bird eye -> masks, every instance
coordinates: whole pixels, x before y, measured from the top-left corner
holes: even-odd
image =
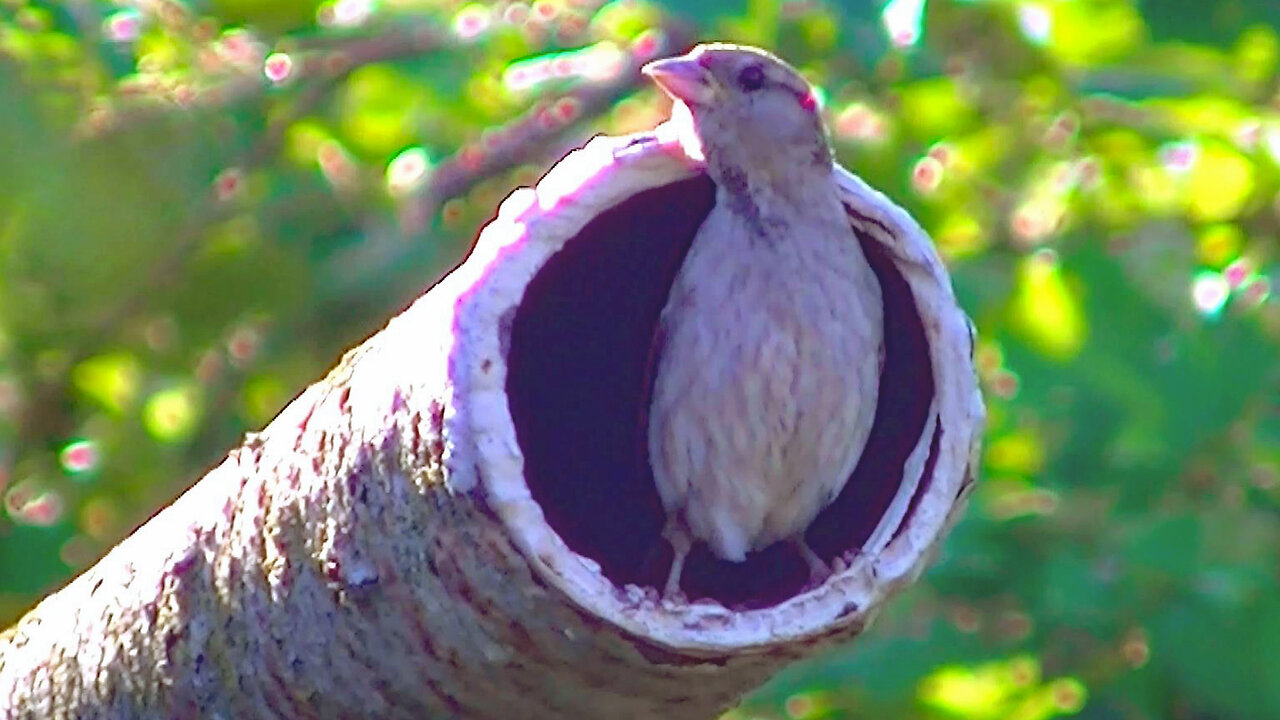
[[[749,92],[757,90],[764,85],[765,75],[763,69],[758,65],[749,65],[741,70],[738,75],[737,81],[742,90]]]

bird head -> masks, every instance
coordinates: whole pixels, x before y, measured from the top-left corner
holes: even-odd
[[[701,44],[685,55],[650,62],[642,69],[660,88],[688,110],[695,133],[709,164],[726,163],[750,170],[752,166],[794,165],[807,161],[830,167],[830,152],[814,89],[795,69],[774,55],[756,48],[730,44]]]

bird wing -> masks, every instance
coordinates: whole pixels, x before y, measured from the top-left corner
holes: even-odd
[[[863,454],[844,490],[811,527],[807,538],[821,556],[829,548],[861,546],[865,552],[877,552],[895,537],[919,503],[935,467],[951,466],[974,453],[981,435],[974,432],[985,412],[969,358],[950,356],[972,350],[972,325],[956,303],[948,275],[926,231],[897,204],[837,164],[832,174],[851,226],[881,284],[884,313],[884,362],[875,422]],[[884,477],[901,478],[901,483],[884,483]],[[954,342],[957,337],[969,339],[968,345]]]
[[[835,165],[832,176],[856,234],[865,235],[891,253],[895,262],[917,266],[933,277],[928,280],[932,284],[941,284],[949,295],[951,291],[948,277],[928,235],[915,219],[889,198],[843,167]]]

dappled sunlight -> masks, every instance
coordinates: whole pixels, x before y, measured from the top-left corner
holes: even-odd
[[[136,396],[139,389],[141,368],[137,358],[120,352],[86,359],[73,368],[71,376],[74,384],[79,391],[106,409],[119,413],[123,412]]]
[[[1028,341],[1046,354],[1061,359],[1069,358],[1079,352],[1086,339],[1087,323],[1077,291],[1071,287],[1059,263],[1057,254],[1051,250],[1040,250],[1022,259],[1017,272],[1011,310],[1013,322]]]
[[[386,180],[388,191],[394,196],[401,196],[409,193],[418,187],[425,181],[431,169],[431,162],[425,149],[421,147],[412,147],[403,151],[388,163],[386,173]]]
[[[197,430],[201,406],[198,390],[193,385],[180,385],[153,393],[145,402],[142,409],[142,421],[148,433],[157,440],[168,443],[178,442],[187,438]]]
[[[598,133],[658,132],[700,158],[689,115],[639,74],[642,63],[711,39],[759,44],[790,60],[816,88],[838,161],[907,209],[933,239],[976,330],[973,354],[990,417],[971,505],[920,584],[890,604],[855,644],[787,672],[725,718],[979,720],[1176,714],[1225,720],[1280,717],[1271,650],[1280,609],[1280,420],[1275,358],[1280,357],[1280,105],[1280,31],[1267,3],[1008,0],[756,0],[694,7],[667,0],[523,0],[86,3],[68,9],[29,0],[11,0],[0,28],[0,536],[0,614],[8,620],[96,557],[180,491],[473,250],[455,282],[474,282],[490,262],[530,236],[523,213],[568,209],[615,158],[586,152],[531,190],[550,166]],[[418,369],[409,355],[387,361],[406,372]],[[504,220],[476,241],[501,204]]]
[[[1086,705],[1087,695],[1084,685],[1074,678],[1064,678],[1048,681],[1041,679],[1040,661],[1028,656],[1023,656],[1004,661],[987,663],[973,667],[951,666],[938,669],[922,681],[918,692],[921,702],[945,713],[950,717],[978,720],[1039,720],[1076,714]]]

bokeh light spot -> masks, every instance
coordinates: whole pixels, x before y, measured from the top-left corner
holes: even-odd
[[[325,140],[317,147],[316,158],[322,173],[327,181],[334,187],[343,188],[349,187],[355,182],[357,174],[357,168],[355,160],[343,145],[335,140]]]
[[[220,202],[227,202],[237,197],[244,184],[244,174],[241,169],[234,167],[225,169],[216,176],[213,183],[215,198]]]
[[[453,24],[454,33],[461,39],[467,40],[477,37],[489,28],[491,21],[490,10],[486,6],[479,3],[471,3],[461,8],[454,17]]]
[[[420,147],[413,147],[403,151],[388,163],[386,174],[386,181],[389,192],[394,196],[399,197],[404,195],[419,187],[426,177],[431,166],[429,158],[425,149]]]
[[[196,429],[200,412],[198,391],[194,387],[183,385],[156,392],[148,398],[143,408],[143,423],[149,435],[163,442],[177,442],[190,436]]]
[[[1269,124],[1262,132],[1262,143],[1273,161],[1280,163],[1280,124]]]
[[[117,412],[122,411],[135,397],[139,388],[141,372],[137,360],[130,355],[119,353],[96,356],[84,361],[74,367],[71,374],[74,386],[83,394],[108,409]]]
[[[1198,258],[1203,264],[1217,268],[1223,267],[1237,256],[1243,243],[1243,233],[1237,224],[1229,223],[1216,223],[1207,226],[1200,232],[1197,239],[1196,252]]]
[[[527,4],[520,2],[512,2],[504,8],[502,19],[505,23],[512,25],[521,25],[525,23],[529,15],[529,8]]]
[[[1014,210],[1010,220],[1010,228],[1015,238],[1024,245],[1029,246],[1038,243],[1057,231],[1063,219],[1065,208],[1063,204],[1046,197],[1040,197],[1023,202]]]
[[[912,47],[921,39],[925,0],[890,0],[885,6],[882,12],[882,21],[891,42],[899,48]]]
[[[1017,9],[1017,19],[1019,28],[1025,38],[1036,44],[1043,45],[1050,40],[1052,28],[1052,16],[1046,8],[1036,3],[1021,3]]]
[[[256,357],[262,345],[262,330],[254,324],[246,323],[235,327],[228,337],[226,343],[227,355],[233,365],[242,369],[248,366]]]
[[[1064,359],[1074,356],[1084,344],[1087,329],[1084,314],[1075,292],[1069,287],[1053,251],[1043,249],[1023,259],[1018,269],[1012,309],[1015,326],[1030,343],[1048,356]]]
[[[1085,705],[1087,698],[1087,689],[1080,681],[1074,678],[1060,678],[1051,683],[1050,688],[1055,707],[1060,713],[1073,714],[1079,712]]]
[[[99,551],[98,545],[83,535],[78,534],[68,539],[59,549],[59,558],[68,568],[78,569],[86,567],[98,557]]]
[[[1037,684],[1040,679],[1040,663],[1033,658],[1026,656],[1022,656],[1011,659],[1008,664],[1007,669],[1010,681],[1017,686],[1025,687]]]
[[[618,77],[626,65],[627,55],[620,47],[611,42],[601,42],[576,50],[553,53],[527,58],[512,63],[504,70],[502,82],[510,92],[522,92],[551,81],[574,80],[592,82],[610,81]]]
[[[105,19],[103,23],[103,31],[105,36],[113,42],[124,43],[135,41],[140,36],[143,24],[143,17],[137,9],[129,8],[114,13]]]
[[[953,211],[945,216],[934,233],[940,249],[946,257],[952,259],[974,255],[984,249],[988,243],[988,238],[977,218],[965,212]]]
[[[1004,365],[1004,351],[998,343],[987,340],[979,341],[975,354],[975,364],[980,374],[984,375],[996,372]]]
[[[656,30],[650,29],[641,33],[632,40],[630,48],[632,53],[637,61],[642,61],[654,58],[657,54],[662,45],[662,37],[660,32]]]
[[[245,385],[242,395],[242,406],[246,416],[253,425],[267,422],[277,413],[289,398],[289,388],[276,376],[261,376],[253,379]]]
[[[927,156],[934,159],[945,167],[950,165],[954,162],[957,151],[955,147],[950,143],[946,142],[938,142],[931,146],[927,153]]]
[[[1055,163],[1049,173],[1049,181],[1047,190],[1056,197],[1067,196],[1080,182],[1080,167],[1078,163],[1065,161]]]
[[[220,374],[224,367],[222,355],[218,352],[214,350],[207,350],[200,354],[195,364],[194,374],[199,381],[203,383],[209,383],[215,380]]]
[[[263,69],[264,74],[268,80],[275,84],[281,84],[287,81],[291,76],[293,69],[293,61],[290,55],[280,52],[269,54],[264,62]]]
[[[885,139],[887,123],[882,116],[870,107],[862,103],[855,102],[845,107],[836,117],[834,125],[836,135],[843,139],[868,143],[879,143]]]
[[[371,16],[376,8],[373,0],[336,0],[330,7],[326,17],[328,24],[338,27],[354,27],[364,24]]]
[[[1147,634],[1140,628],[1127,633],[1121,644],[1120,653],[1126,663],[1132,668],[1139,668],[1147,664],[1150,657],[1150,649]]]
[[[918,694],[924,704],[959,717],[987,717],[991,708],[998,707],[1007,693],[1007,689],[994,674],[975,672],[967,668],[953,665],[940,668],[929,675],[921,682]]]
[[[261,62],[265,55],[265,49],[262,43],[252,34],[248,31],[240,28],[226,30],[219,39],[216,46],[219,57],[224,61],[237,66],[249,68]]]
[[[1189,176],[1186,190],[1189,209],[1193,218],[1208,221],[1227,220],[1238,215],[1255,188],[1254,164],[1229,145],[1216,143],[1202,148]]]
[[[1272,283],[1269,277],[1265,276],[1255,276],[1244,287],[1239,294],[1240,297],[1245,304],[1250,307],[1256,307],[1261,305],[1270,298],[1272,290]]]
[[[998,481],[992,481],[985,486],[983,507],[990,518],[997,521],[1007,521],[1030,516],[1047,516],[1055,514],[1061,502],[1060,496],[1052,490],[1034,486],[1027,480],[1010,477],[1005,477]]]
[[[55,492],[42,487],[33,480],[25,480],[11,487],[5,494],[4,501],[5,509],[15,522],[41,527],[48,527],[56,524],[62,519],[64,512],[64,503],[62,497]]]
[[[1041,660],[1031,655],[1022,655],[1003,661],[994,661],[971,667],[956,665],[946,666],[933,671],[918,687],[918,696],[924,704],[944,713],[946,717],[974,720],[1043,720],[1057,715],[1077,713],[1083,706],[1088,692],[1076,678],[1061,678],[1042,684]]]
[[[100,454],[97,444],[90,440],[80,440],[68,444],[59,452],[59,461],[65,471],[74,475],[82,475],[98,468],[100,461]]]
[[[1170,173],[1176,175],[1184,175],[1194,167],[1199,156],[1199,146],[1192,142],[1180,141],[1166,143],[1159,148],[1157,152],[1160,163]]]
[[[1091,190],[1095,189],[1100,185],[1102,174],[1101,164],[1097,158],[1092,156],[1087,156],[1077,160],[1077,176],[1080,187],[1086,190]]]
[[[816,694],[811,692],[791,694],[784,702],[784,709],[788,717],[797,720],[805,720],[822,716],[822,704]]]
[[[458,227],[465,213],[466,203],[465,199],[459,198],[455,198],[445,203],[441,210],[441,218],[446,227],[454,228]]]
[[[79,524],[81,529],[93,539],[99,542],[111,541],[121,528],[121,522],[120,511],[116,503],[109,497],[102,495],[98,495],[88,499],[81,508],[79,514]]]
[[[912,187],[920,194],[928,195],[936,191],[942,181],[944,173],[943,163],[930,154],[918,160],[912,169],[911,178]]]
[[[1196,309],[1203,315],[1211,318],[1221,312],[1227,301],[1230,293],[1230,287],[1226,279],[1222,274],[1211,271],[1202,271],[1196,275],[1191,284],[1191,296]]]
[[[1002,637],[1009,641],[1020,641],[1028,637],[1034,628],[1034,621],[1028,613],[1021,611],[1008,611],[1002,613],[997,620],[997,630]]]
[[[1063,112],[1053,119],[1045,131],[1043,142],[1046,147],[1057,150],[1065,148],[1075,139],[1079,129],[1079,117],[1071,112]]]
[[[987,462],[990,468],[999,472],[1033,476],[1043,469],[1045,461],[1045,452],[1044,443],[1037,433],[1028,428],[1022,428],[1001,436],[992,441],[987,452]]]
[[[552,106],[551,111],[556,120],[562,124],[568,124],[574,121],[579,117],[581,109],[579,101],[574,98],[567,97],[557,100]]]
[[[555,20],[560,13],[560,8],[559,3],[554,0],[535,0],[532,6],[532,18],[539,22],[547,23]]]
[[[1251,118],[1240,123],[1232,134],[1232,139],[1239,148],[1247,152],[1254,150],[1257,146],[1262,137],[1263,126],[1261,122],[1254,118]]]
[[[1233,291],[1237,290],[1243,286],[1253,275],[1253,269],[1252,265],[1247,258],[1238,258],[1232,262],[1224,269],[1223,274],[1229,288]]]

